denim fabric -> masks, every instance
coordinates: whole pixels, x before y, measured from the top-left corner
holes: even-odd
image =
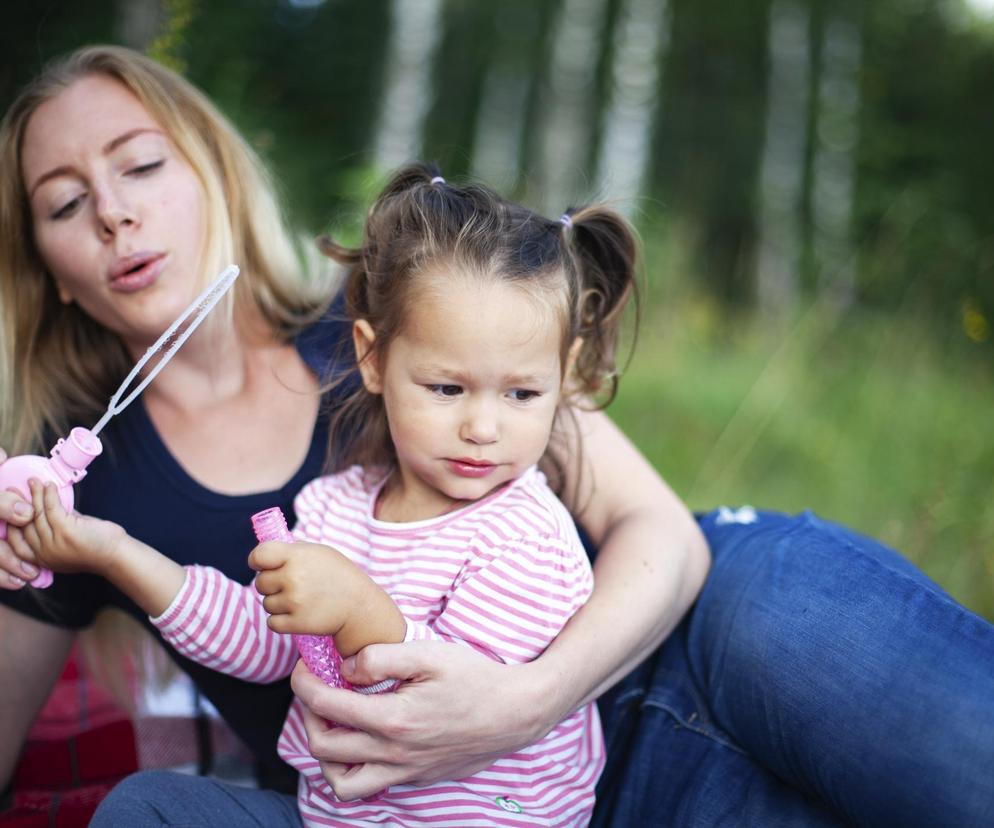
[[[302,828],[295,795],[242,787],[209,778],[158,770],[148,770],[131,775],[116,786],[97,809],[90,823],[90,828],[191,828],[198,826],[222,826],[226,828]]]
[[[815,826],[850,824],[884,826],[994,826],[994,627],[961,606],[898,554],[874,541],[806,513],[798,516],[725,509],[698,518],[712,548],[713,569],[692,612],[660,649],[600,701],[608,745],[608,765],[599,785],[594,826]]]

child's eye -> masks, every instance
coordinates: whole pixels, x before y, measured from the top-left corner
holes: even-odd
[[[527,402],[540,396],[542,392],[524,389],[514,389],[509,392],[509,396],[516,402]]]
[[[449,384],[430,384],[425,387],[432,393],[441,397],[454,397],[459,395],[462,391],[461,386]]]

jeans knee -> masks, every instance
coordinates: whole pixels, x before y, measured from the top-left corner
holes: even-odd
[[[170,799],[173,795],[169,793],[175,774],[157,769],[138,772],[127,777],[117,784],[99,805],[90,823],[91,828],[113,828],[117,826],[127,825],[136,828],[159,828],[166,824],[157,805],[159,799]]]

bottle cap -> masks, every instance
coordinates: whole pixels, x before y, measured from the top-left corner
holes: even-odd
[[[102,442],[87,429],[82,427],[76,427],[71,430],[68,438],[57,446],[59,456],[66,465],[74,470],[80,471],[86,468],[102,451]]]

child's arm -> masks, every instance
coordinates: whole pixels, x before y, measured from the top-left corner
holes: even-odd
[[[265,597],[262,604],[269,614],[268,625],[275,632],[325,635],[333,636],[336,647],[343,657],[351,656],[370,643],[396,643],[405,640],[407,623],[391,597],[355,564],[335,549],[320,544],[304,542],[290,543],[268,542],[255,547],[249,558],[249,565],[260,573],[255,580],[256,589]]]
[[[150,615],[156,616],[166,609],[179,591],[185,579],[185,571],[181,566],[152,548],[128,535],[122,527],[111,522],[64,511],[54,484],[43,485],[32,479],[29,483],[35,516],[33,521],[18,532],[14,541],[25,554],[29,551],[37,563],[56,572],[90,572],[103,576]]]
[[[152,548],[131,537],[115,523],[64,511],[54,486],[30,482],[35,519],[14,538],[22,557],[58,572],[87,571],[103,576],[147,613],[171,646],[199,664],[260,684],[288,676],[296,660],[296,650],[290,637],[269,631],[258,594],[249,586],[243,586],[209,567],[184,567]]]

